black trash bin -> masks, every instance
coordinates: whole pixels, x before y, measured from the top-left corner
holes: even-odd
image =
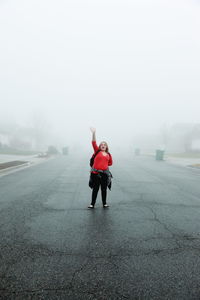
[[[136,148],[135,151],[135,155],[138,156],[140,155],[140,148]]]
[[[162,150],[158,150],[160,149],[156,150],[156,160],[161,161],[165,160],[164,159],[164,152],[166,151]]]
[[[63,147],[62,151],[63,153],[63,155],[68,155],[69,151],[68,147]]]

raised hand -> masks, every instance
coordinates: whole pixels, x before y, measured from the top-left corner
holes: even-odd
[[[96,129],[94,127],[90,127],[90,129],[93,134],[96,133]]]
[[[96,129],[94,127],[90,127],[90,129],[92,133],[92,140],[95,141],[96,141]]]

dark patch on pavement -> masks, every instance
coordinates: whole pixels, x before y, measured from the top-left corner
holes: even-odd
[[[29,162],[25,161],[9,161],[11,162],[0,163],[0,170],[8,168],[17,166],[22,165]]]

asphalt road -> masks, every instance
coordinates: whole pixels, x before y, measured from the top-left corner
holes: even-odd
[[[87,206],[90,202],[91,191],[88,186],[88,178],[89,174],[88,159],[84,157],[74,160],[70,157],[60,157],[0,178],[0,299],[46,299],[86,300],[151,299],[172,299],[181,300],[200,299],[200,171],[168,164],[164,162],[158,162],[151,158],[139,157],[115,158],[113,187],[112,191],[108,195],[109,209],[103,209],[99,196],[95,210],[88,210]]]

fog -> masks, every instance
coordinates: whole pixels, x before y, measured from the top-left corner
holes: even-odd
[[[200,0],[170,0],[166,1],[146,0],[103,0],[99,1],[87,0],[49,1],[45,0],[13,1],[0,1],[0,34],[1,38],[0,57],[0,135],[2,144],[7,142],[5,135],[12,135],[12,139],[26,137],[32,132],[31,139],[36,136],[32,129],[37,130],[37,136],[41,135],[33,147],[42,149],[52,144],[58,147],[67,146],[88,149],[91,137],[89,126],[96,127],[98,141],[107,140],[111,149],[128,148],[142,144],[141,139],[154,141],[151,137],[161,134],[164,127],[171,132],[179,124],[199,124],[200,94],[200,37],[199,33],[200,23]],[[155,148],[161,141],[155,140]]]

